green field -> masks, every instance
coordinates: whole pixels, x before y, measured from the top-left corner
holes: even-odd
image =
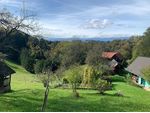
[[[48,105],[46,111],[150,111],[150,92],[144,91],[143,89],[133,86],[126,84],[128,83],[120,82],[116,82],[112,84],[114,86],[112,91],[107,91],[105,95],[99,95],[97,91],[93,90],[78,90],[80,94],[81,97],[77,99],[77,98],[72,97],[72,91],[68,89],[50,89],[50,92],[48,101]],[[12,76],[12,92],[0,95],[0,111],[40,111],[42,103],[44,93],[44,89],[42,84],[38,82],[38,79],[36,79],[35,75],[31,74],[26,71],[21,67],[15,64],[8,62],[7,62],[16,72],[17,73]],[[114,96],[114,93],[118,91],[121,91],[124,95],[124,97],[120,97]]]

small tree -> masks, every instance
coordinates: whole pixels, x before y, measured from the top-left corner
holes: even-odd
[[[73,67],[69,70],[66,72],[67,77],[66,78],[69,82],[73,91],[73,93],[75,97],[79,97],[79,93],[77,92],[77,88],[81,82],[81,71],[79,70],[82,70],[78,67],[74,67],[76,66]]]
[[[96,83],[96,89],[101,93],[99,94],[104,94],[105,91],[109,89],[110,89],[111,85],[111,84],[106,81],[107,80],[98,79]]]
[[[41,110],[43,113],[45,111],[48,99],[49,92],[49,88],[50,76],[51,76],[53,72],[49,69],[46,69],[45,72],[44,70],[42,74],[38,74],[38,77],[41,81],[46,89],[45,88],[45,93],[43,103]]]
[[[84,68],[82,81],[81,86],[82,87],[86,88],[90,88],[94,87],[94,85],[96,81],[98,78],[97,74],[94,67],[92,66],[87,66]]]
[[[90,88],[94,88],[95,86],[95,84],[98,78],[106,78],[104,77],[108,74],[105,74],[108,72],[109,68],[107,65],[103,64],[99,64],[98,66],[86,66],[84,69],[83,77],[81,86],[84,87]]]
[[[51,61],[47,62],[42,62],[42,66],[41,64],[39,64],[40,68],[39,69],[43,71],[40,73],[36,71],[37,73],[38,78],[40,79],[46,89],[45,88],[45,93],[42,107],[41,111],[43,112],[43,110],[44,112],[47,104],[47,102],[49,93],[49,89],[50,85],[49,87],[50,80],[50,77],[55,74],[53,73],[57,71],[56,70],[54,63],[55,65],[55,62]]]

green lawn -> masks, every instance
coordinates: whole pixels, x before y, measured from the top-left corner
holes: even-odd
[[[68,89],[51,89],[50,91],[47,109],[47,111],[150,111],[150,92],[144,91],[143,89],[132,86],[129,85],[123,82],[114,82],[114,87],[112,91],[108,91],[107,90],[106,95],[103,96],[98,94],[98,92],[94,90],[78,90],[80,94],[81,97],[78,99],[72,97],[72,91]],[[0,95],[0,111],[40,111],[40,110],[42,103],[44,92],[44,91],[43,87],[41,83],[37,82],[38,81],[34,75],[27,72],[21,67],[15,64],[8,62],[7,62],[12,68],[16,70],[17,73],[12,76],[12,92]],[[124,95],[124,97],[120,97],[114,96],[115,91],[116,92],[120,90]]]

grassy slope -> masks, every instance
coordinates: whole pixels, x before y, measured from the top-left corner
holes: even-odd
[[[121,82],[117,82],[115,83],[114,84],[114,88],[112,91],[108,91],[104,96],[97,94],[97,91],[91,90],[79,90],[79,91],[81,98],[77,99],[72,97],[71,95],[72,91],[67,89],[51,89],[50,92],[48,104],[47,111],[150,111],[150,92],[145,91],[142,89],[132,86],[126,84],[126,83]],[[7,62],[12,68],[16,70],[17,73],[12,76],[12,87],[13,91],[11,93],[1,94],[0,97],[0,111],[40,111],[40,108],[42,103],[44,91],[42,84],[37,82],[37,80],[34,75],[31,74],[27,72],[21,67],[15,64],[8,62]],[[119,90],[126,96],[122,97],[117,97],[113,95],[116,91],[120,91]]]

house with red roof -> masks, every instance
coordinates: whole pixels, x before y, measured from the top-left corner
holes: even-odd
[[[103,52],[102,55],[103,58],[105,58],[109,60],[113,60],[114,59],[119,62],[123,60],[123,56],[118,52]]]
[[[116,72],[121,71],[119,70],[123,68],[122,64],[123,60],[123,55],[122,57],[121,53],[117,52],[103,52],[102,54],[102,58],[108,59],[109,61],[109,65],[111,68],[113,72]]]

